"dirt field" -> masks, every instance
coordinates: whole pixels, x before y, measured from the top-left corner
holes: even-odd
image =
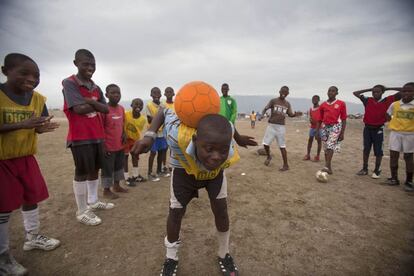
[[[334,172],[327,184],[318,183],[313,175],[323,164],[302,160],[307,142],[308,124],[303,120],[289,120],[287,127],[287,147],[291,170],[283,173],[277,171],[282,161],[275,144],[271,146],[275,156],[269,168],[263,165],[264,157],[256,154],[257,148],[240,149],[242,161],[227,171],[229,183],[229,210],[231,225],[231,251],[239,267],[241,275],[414,275],[414,197],[405,193],[401,187],[390,187],[379,184],[389,175],[388,165],[389,157],[384,157],[382,179],[378,180],[354,175],[361,168],[362,124],[359,120],[349,121],[341,153],[334,156],[333,166]],[[31,275],[158,275],[165,253],[163,243],[169,195],[169,178],[157,183],[147,182],[129,189],[129,193],[114,201],[116,209],[99,213],[104,222],[98,227],[83,226],[75,220],[75,202],[72,190],[73,166],[71,152],[65,148],[67,122],[61,121],[61,127],[54,133],[40,136],[38,159],[49,188],[50,198],[41,205],[41,221],[43,232],[61,240],[61,247],[51,252],[22,252],[24,232],[19,212],[14,212],[11,222],[11,250],[17,259],[30,270]],[[206,192],[202,191],[198,200],[194,200],[189,206],[182,228],[179,275],[220,275],[216,263],[216,251],[217,247],[214,223]],[[266,126],[266,122],[259,122],[256,130],[251,130],[248,121],[241,121],[236,124],[241,133],[254,136],[260,143]],[[146,172],[147,156],[141,156],[141,172]],[[400,178],[405,179],[404,166],[401,159]]]

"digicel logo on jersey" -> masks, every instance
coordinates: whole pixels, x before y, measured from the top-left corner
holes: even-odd
[[[12,110],[4,110],[3,113],[3,123],[6,124],[17,123],[28,119],[32,116],[33,112],[32,111]]]

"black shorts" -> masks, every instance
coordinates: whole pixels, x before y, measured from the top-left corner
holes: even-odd
[[[384,133],[383,126],[379,127],[365,126],[364,129],[363,134],[363,138],[364,152],[369,154],[370,150],[371,150],[372,145],[374,149],[374,155],[380,157],[378,156],[383,156],[383,147]]]
[[[90,144],[71,146],[71,151],[73,156],[75,167],[75,174],[78,176],[86,176],[89,174],[96,173],[103,166],[104,158],[104,152],[102,143],[93,143],[95,144]]]
[[[195,197],[199,198],[198,197],[198,190],[205,187],[211,200],[226,198],[227,196],[227,183],[225,175],[223,170],[218,174],[216,178],[209,180],[196,180],[194,176],[186,173],[185,169],[179,168],[174,168],[172,173],[171,180],[171,189],[170,208],[185,208],[190,201]]]
[[[115,181],[119,181],[124,180],[124,150],[113,152],[109,152],[105,155],[103,164],[101,172],[101,183],[104,188],[108,188],[112,186]]]

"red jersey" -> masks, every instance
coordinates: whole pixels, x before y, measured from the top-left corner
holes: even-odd
[[[317,126],[317,122],[322,120],[320,118],[319,106],[315,108],[314,107],[310,108],[309,112],[310,122],[311,120],[310,128],[316,128]]]
[[[104,126],[105,136],[105,146],[106,150],[111,152],[123,150],[122,136],[124,125],[124,118],[125,110],[120,104],[115,107],[108,105],[109,113],[103,115]]]
[[[395,95],[391,95],[384,98],[377,102],[373,97],[366,97],[361,94],[360,99],[363,103],[365,107],[365,112],[363,120],[366,125],[375,126],[381,126],[385,124],[386,120],[386,114],[389,107],[392,103],[396,100]]]
[[[336,124],[342,121],[345,121],[347,117],[346,106],[346,105],[343,101],[339,100],[335,100],[331,103],[327,102],[328,101],[323,102],[319,108],[320,118],[322,122],[326,125],[331,125]]]

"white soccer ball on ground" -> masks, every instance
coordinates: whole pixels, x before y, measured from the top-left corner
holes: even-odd
[[[324,183],[327,183],[328,181],[328,173],[321,170],[317,170],[316,175],[315,174],[317,181]]]

